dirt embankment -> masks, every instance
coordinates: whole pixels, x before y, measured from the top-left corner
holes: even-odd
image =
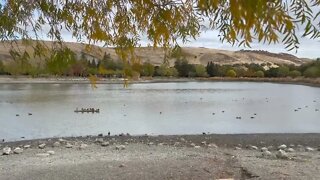
[[[14,154],[0,156],[0,179],[91,179],[223,179],[227,178],[236,179],[320,179],[320,173],[318,169],[320,163],[320,152],[316,150],[320,142],[320,134],[284,134],[218,135],[207,135],[167,136],[110,136],[66,138],[60,139],[48,139],[0,143],[1,149],[8,148],[14,149],[18,147],[24,150]],[[278,148],[282,149],[279,156]]]

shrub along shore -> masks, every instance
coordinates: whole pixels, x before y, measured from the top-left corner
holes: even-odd
[[[66,76],[77,77],[90,77],[95,76],[103,78],[109,77],[116,78],[130,78],[137,79],[141,77],[176,77],[183,78],[210,77],[231,77],[262,78],[284,78],[288,77],[295,78],[299,77],[312,78],[320,78],[320,58],[299,65],[281,63],[283,64],[276,64],[267,62],[258,64],[256,63],[245,64],[241,63],[237,64],[218,64],[214,62],[209,62],[205,65],[201,64],[191,64],[183,55],[170,57],[176,60],[173,64],[165,60],[161,65],[155,65],[148,61],[144,62],[136,61],[128,61],[117,59],[112,59],[111,55],[105,53],[103,57],[99,58],[88,57],[83,51],[80,56],[71,51],[71,50],[67,48],[65,49],[60,49],[52,52],[52,55],[38,62],[32,62],[36,60],[25,54],[15,57],[13,61],[0,61],[0,75],[10,75],[14,76],[27,75],[34,77],[48,77],[55,76],[62,77]]]

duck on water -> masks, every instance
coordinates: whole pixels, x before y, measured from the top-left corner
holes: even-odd
[[[90,108],[80,108],[82,109],[75,108],[77,109],[73,111],[76,113],[80,113],[78,112],[84,113],[85,112],[90,113],[88,112],[95,113],[99,113],[100,111],[100,109]]]

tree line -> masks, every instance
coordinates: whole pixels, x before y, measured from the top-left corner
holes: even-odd
[[[293,78],[302,76],[304,77],[313,78],[320,77],[320,58],[300,66],[290,65],[273,65],[269,63],[257,64],[244,64],[222,65],[212,62],[208,62],[206,66],[199,64],[190,64],[185,57],[177,57],[173,67],[166,63],[164,63],[159,66],[155,66],[148,61],[143,63],[135,62],[135,63],[112,59],[110,54],[104,53],[104,56],[100,59],[87,57],[85,53],[81,53],[79,58],[74,52],[67,48],[63,48],[53,52],[49,57],[45,58],[43,65],[35,64],[29,62],[30,57],[27,53],[20,55],[13,55],[14,60],[5,64],[0,60],[0,75],[30,75],[34,77],[45,76],[71,76],[86,77],[90,75],[96,75],[100,77],[135,77],[146,76],[151,77],[155,76],[168,77],[258,77],[291,77]]]

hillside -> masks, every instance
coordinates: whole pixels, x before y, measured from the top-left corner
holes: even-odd
[[[300,65],[310,60],[305,58],[299,58],[290,54],[282,53],[277,54],[265,51],[253,51],[249,50],[233,51],[214,49],[199,47],[200,48],[188,47],[183,47],[181,54],[186,57],[189,62],[193,64],[201,64],[205,65],[211,61],[218,64],[233,64],[254,63],[261,64],[265,63],[276,64],[288,64]],[[85,52],[86,56],[90,58],[100,59],[105,52],[110,54],[113,59],[119,59],[113,48],[105,48],[97,46],[90,46],[92,47],[90,51],[87,50],[86,44],[68,42],[64,44],[68,47],[79,56],[81,55],[81,52]],[[142,47],[138,47],[135,52],[139,58],[143,61],[149,61],[155,65],[159,65],[163,62],[164,56],[164,51],[162,48]],[[0,59],[6,63],[12,59],[10,55],[10,49],[13,47],[8,43],[0,43]],[[23,44],[20,40],[13,46],[17,49],[24,51],[26,48],[28,52],[32,52],[33,50],[30,46]],[[46,46],[51,47],[53,43],[49,41],[45,41]],[[172,66],[175,60],[174,58],[170,58],[169,61]]]

